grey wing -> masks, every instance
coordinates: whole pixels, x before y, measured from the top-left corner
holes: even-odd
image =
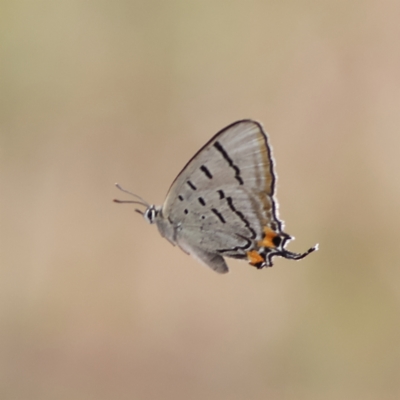
[[[201,248],[208,252],[233,256],[226,251],[230,249],[239,250],[244,255],[251,242],[262,238],[264,227],[273,224],[272,228],[277,231],[281,230],[281,223],[276,216],[276,204],[273,198],[275,181],[272,157],[266,136],[260,124],[251,120],[242,120],[229,126],[218,133],[191,159],[173,183],[162,208],[163,218],[168,218],[174,225],[182,228],[178,234],[178,238],[184,245]]]

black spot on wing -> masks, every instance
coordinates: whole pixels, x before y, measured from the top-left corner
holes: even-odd
[[[225,219],[224,218],[222,215],[217,209],[213,208],[210,210],[219,218],[222,223],[226,223]]]
[[[197,187],[189,180],[186,182],[189,187],[193,190],[197,190]]]
[[[241,186],[244,183],[242,178],[240,175],[240,171],[239,167],[235,164],[221,144],[217,141],[214,144],[214,146],[220,153],[229,165],[235,172],[235,178],[239,183]]]
[[[200,170],[205,174],[207,178],[212,179],[213,177],[209,170],[205,165],[201,165]]]
[[[180,195],[179,194],[178,198],[181,202],[182,201],[185,199]]]
[[[203,206],[207,205],[206,204],[205,200],[201,197],[198,198],[199,203]]]
[[[225,197],[225,195],[223,191],[222,190],[218,190],[217,192],[219,195],[219,199],[224,199]]]
[[[273,237],[272,241],[275,246],[278,247],[281,243],[282,240],[280,236],[277,236]]]

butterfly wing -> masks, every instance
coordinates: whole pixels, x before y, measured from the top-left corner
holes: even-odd
[[[272,158],[266,135],[260,123],[250,120],[244,120],[233,123],[219,132],[194,155],[175,180],[172,185],[162,208],[162,216],[178,227],[185,227],[177,233],[176,241],[186,252],[198,248],[208,253],[246,259],[246,252],[255,241],[262,240],[265,228],[269,227],[274,231],[281,231],[282,223],[278,220],[275,202],[273,198],[275,182]]]

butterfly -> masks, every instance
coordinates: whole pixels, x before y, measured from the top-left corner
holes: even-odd
[[[174,245],[178,245],[185,253],[189,254],[218,273],[225,273],[229,270],[224,258],[230,258],[247,260],[249,264],[259,269],[272,266],[272,258],[277,256],[298,261],[318,249],[318,244],[303,253],[290,252],[285,247],[292,237],[283,231],[283,222],[278,218],[277,203],[275,196],[276,176],[274,172],[274,164],[267,136],[260,123],[249,119],[235,122],[218,132],[192,157],[173,182],[162,206],[151,205],[138,196],[127,191],[117,184],[119,189],[134,196],[138,200],[113,200],[119,203],[132,203],[144,206],[144,211],[136,209],[150,224],[156,224],[161,235]]]

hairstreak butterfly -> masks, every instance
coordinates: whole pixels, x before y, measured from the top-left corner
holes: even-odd
[[[294,260],[300,260],[317,249],[317,245],[302,253],[293,253],[284,248],[292,237],[283,231],[283,223],[278,217],[275,190],[276,179],[271,151],[267,136],[260,123],[252,120],[240,120],[224,128],[208,141],[189,161],[173,182],[162,206],[150,205],[140,197],[123,189],[117,184],[118,188],[134,196],[138,200],[113,200],[119,203],[134,203],[146,207],[145,211],[137,210],[151,224],[155,223],[161,235],[174,245],[178,245],[184,251],[219,273],[229,272],[224,257],[247,260],[254,267],[260,268],[272,266],[272,257],[279,256]]]

